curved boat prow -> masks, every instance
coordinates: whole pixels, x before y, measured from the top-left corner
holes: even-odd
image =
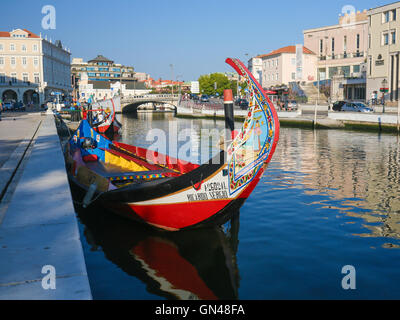
[[[279,137],[279,122],[277,113],[272,103],[258,82],[240,60],[229,58],[225,61],[234,68],[240,76],[244,77],[248,88],[250,97],[248,113],[241,129],[228,148],[229,189],[231,195],[242,189],[256,176],[263,165],[269,163],[276,148]]]

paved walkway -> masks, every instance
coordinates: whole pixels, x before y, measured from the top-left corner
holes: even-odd
[[[18,145],[22,141],[31,139],[41,120],[40,113],[31,113],[33,114],[10,112],[2,112],[2,120],[0,123],[0,168],[5,163]]]
[[[0,227],[0,299],[92,299],[78,227],[64,164],[64,160],[56,130],[53,115],[39,117],[42,121],[30,155],[25,165]],[[51,266],[55,268],[55,289],[44,289],[41,282],[48,283],[45,277],[49,272],[42,273],[43,266]],[[7,122],[3,120],[0,126]],[[10,131],[10,136],[14,136]]]

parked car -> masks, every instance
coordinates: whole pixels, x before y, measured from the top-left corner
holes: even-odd
[[[26,110],[25,105],[21,102],[17,103],[14,105],[14,110],[17,111],[24,111]]]
[[[14,109],[14,103],[10,102],[6,102],[3,107],[4,109],[4,111],[10,111]]]
[[[366,113],[374,112],[374,110],[372,108],[361,102],[354,102],[354,103],[358,108],[358,112],[368,112]]]
[[[288,100],[286,105],[286,110],[296,110],[298,109],[298,105],[296,100]]]
[[[333,103],[332,110],[335,111],[340,111],[342,110],[342,106],[347,103],[345,102],[347,101],[337,101]]]
[[[192,94],[194,93],[190,94],[190,99],[194,100],[195,101],[199,100],[199,98],[197,94]]]
[[[247,109],[249,106],[249,102],[245,99],[238,99],[237,101],[237,105],[242,109]]]
[[[364,104],[360,102],[347,102],[341,107],[341,111],[360,112],[368,113],[373,112],[373,109],[372,109],[368,107]]]
[[[209,102],[209,98],[208,95],[204,94],[202,95],[200,100],[202,101],[200,102]]]

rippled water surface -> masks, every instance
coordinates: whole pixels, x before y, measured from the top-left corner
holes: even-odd
[[[222,227],[172,233],[156,231],[97,209],[79,212],[82,240],[93,297],[97,299],[284,299],[309,299],[400,298],[400,143],[397,136],[334,130],[308,130],[282,127],[278,147],[264,176],[235,219]],[[221,121],[178,119],[170,115],[140,114],[136,117],[121,116],[124,130],[121,141],[147,147],[155,142],[145,140],[149,129],[178,130],[192,128],[190,135],[178,142],[178,147],[190,143],[190,153],[187,158],[198,162],[205,151],[216,152],[214,141],[201,148],[201,128],[224,128]],[[341,285],[344,275],[341,271],[344,265],[353,265],[356,271],[356,290],[344,290]]]

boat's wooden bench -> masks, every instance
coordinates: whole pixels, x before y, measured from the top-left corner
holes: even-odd
[[[149,171],[143,171],[129,172],[115,173],[111,173],[107,174],[106,178],[110,179],[110,181],[118,181],[139,180],[147,180],[163,178],[168,176],[168,170],[151,170]]]
[[[161,166],[149,163],[138,157],[111,144],[110,144],[108,149],[106,151],[118,156],[122,157],[126,159],[134,162],[141,166],[142,166],[150,170],[158,170],[165,169],[161,167]],[[168,169],[169,173],[174,171]]]

